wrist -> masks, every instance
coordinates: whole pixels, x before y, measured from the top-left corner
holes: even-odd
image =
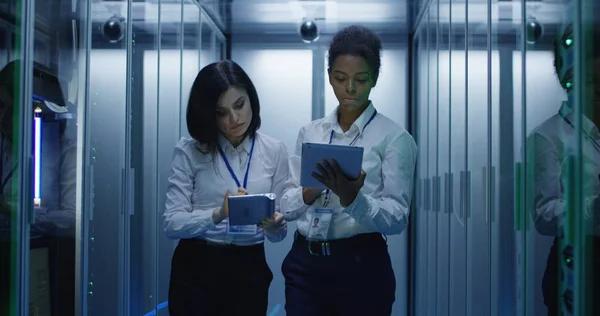
[[[340,202],[341,206],[345,208],[352,204],[356,198],[358,194],[359,191],[353,191],[346,194],[342,197],[340,197]]]
[[[215,208],[213,211],[212,218],[215,225],[220,223],[224,219],[222,213],[223,215],[223,211],[222,207],[218,208]]]

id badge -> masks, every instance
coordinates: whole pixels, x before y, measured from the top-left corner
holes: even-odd
[[[253,235],[257,233],[257,225],[229,225],[228,223],[228,228],[227,232],[228,234],[241,235]]]
[[[310,223],[308,237],[309,240],[322,241],[327,240],[328,236],[329,229],[331,222],[333,213],[331,209],[316,209],[313,214]]]

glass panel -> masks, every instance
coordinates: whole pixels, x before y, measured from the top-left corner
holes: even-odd
[[[435,298],[434,302],[429,301],[428,308],[428,314],[437,315],[438,311],[437,282],[438,277],[437,272],[437,266],[438,262],[437,253],[437,223],[438,219],[437,188],[438,179],[437,166],[437,112],[438,66],[437,51],[438,47],[437,42],[437,0],[429,7],[428,22],[428,71],[427,116],[427,122],[428,138],[420,145],[426,147],[428,151],[424,163],[427,169],[428,189],[430,193],[428,197],[429,201],[428,213],[427,214],[428,230],[427,249],[428,254],[427,261],[428,271],[427,275],[428,293],[428,297]]]
[[[159,302],[156,293],[158,287],[157,274],[158,265],[157,234],[162,235],[159,229],[158,212],[156,201],[156,137],[157,133],[156,126],[158,87],[157,73],[158,69],[158,62],[156,58],[156,52],[162,35],[158,27],[159,16],[169,24],[169,20],[173,20],[173,15],[159,15],[159,5],[155,3],[145,3],[145,11],[139,11],[135,9],[138,4],[134,4],[133,19],[133,36],[131,61],[132,69],[132,88],[131,109],[133,118],[131,129],[132,144],[131,149],[131,164],[134,171],[131,176],[134,182],[133,202],[134,211],[130,219],[130,283],[130,315],[143,315],[155,309]],[[148,60],[147,55],[154,53],[154,60]],[[178,21],[180,15],[176,15]]]
[[[489,39],[492,51],[491,92],[491,163],[492,169],[488,171],[488,198],[489,218],[491,225],[491,260],[490,301],[491,315],[519,315],[517,307],[517,260],[515,218],[517,206],[515,202],[515,159],[521,152],[520,148],[515,146],[515,126],[519,125],[517,113],[521,106],[513,103],[513,97],[515,90],[521,88],[513,83],[513,70],[515,66],[513,59],[514,50],[519,49],[519,45],[515,46],[519,41],[519,37],[515,30],[519,25],[520,16],[513,14],[512,19],[504,19],[501,3],[492,3],[489,29],[491,33]]]
[[[87,19],[87,7],[76,2],[62,3],[58,1],[35,1],[35,28],[33,42],[32,88],[33,100],[31,113],[24,113],[31,123],[23,124],[25,128],[32,127],[31,152],[26,152],[26,157],[31,157],[31,179],[24,185],[33,187],[33,199],[25,189],[26,199],[32,199],[33,203],[22,201],[26,211],[33,207],[34,220],[30,229],[29,282],[29,313],[35,315],[75,315],[75,293],[80,291],[76,286],[77,243],[76,232],[82,214],[76,204],[77,199],[81,197],[81,184],[76,181],[81,178],[83,167],[77,158],[81,149],[78,139],[78,127],[85,128],[84,117],[80,112],[85,113],[85,86],[80,86],[80,78],[86,75],[86,33],[77,31],[85,26]],[[25,136],[23,144],[29,144]],[[24,159],[22,163],[28,163],[30,159]]]
[[[427,268],[428,254],[427,250],[428,228],[427,224],[428,188],[425,186],[427,177],[427,163],[426,159],[428,149],[425,145],[428,137],[427,122],[428,83],[429,79],[428,72],[429,57],[428,50],[428,23],[422,25],[418,35],[415,48],[416,54],[416,67],[415,79],[417,90],[415,94],[415,113],[414,126],[416,131],[415,136],[419,151],[418,155],[416,191],[417,191],[417,197],[415,206],[415,229],[416,241],[414,265],[415,271],[415,315],[427,315],[427,306],[431,303],[427,298],[428,288],[427,277],[428,273]]]
[[[200,69],[207,65],[216,61],[221,58],[217,58],[216,53],[216,39],[212,25],[208,22],[208,18],[204,13],[201,16],[202,23],[201,24],[201,50],[200,65]]]
[[[575,59],[575,70],[574,74],[575,86],[574,92],[575,100],[573,124],[576,129],[575,133],[577,141],[575,148],[577,154],[575,166],[575,181],[576,203],[572,203],[574,210],[584,210],[577,212],[573,211],[573,216],[569,216],[569,228],[565,233],[568,244],[571,239],[576,246],[573,263],[563,259],[561,263],[563,270],[568,269],[571,264],[575,265],[574,283],[574,308],[572,313],[578,315],[600,315],[600,270],[600,207],[600,77],[600,46],[598,42],[600,35],[600,2],[588,0],[579,0],[580,12],[575,12],[575,19],[581,21],[580,26],[574,25],[575,53],[582,58],[578,64]],[[570,313],[569,302],[563,299],[562,310]],[[569,289],[569,284],[565,281],[563,294]]]
[[[470,1],[468,5],[468,22],[467,95],[467,164],[468,168],[467,179],[468,192],[467,223],[467,297],[469,301],[467,305],[467,315],[490,315],[490,243],[489,212],[487,194],[489,174],[489,166],[488,159],[490,127],[488,120],[490,102],[489,98],[492,91],[488,86],[490,82],[490,68],[493,58],[488,52],[488,1]]]
[[[467,130],[466,117],[466,50],[465,17],[466,3],[453,3],[451,9],[451,29],[449,51],[445,53],[440,52],[440,66],[443,70],[447,62],[449,69],[449,75],[447,79],[450,83],[450,152],[450,159],[453,189],[452,199],[448,204],[454,209],[450,215],[450,270],[449,289],[450,293],[449,304],[450,315],[467,315],[466,310],[467,297],[466,286],[466,241],[466,209],[468,205],[466,200],[467,194],[466,135]]]
[[[126,127],[127,117],[127,86],[131,82],[128,78],[128,63],[127,2],[120,3],[118,14],[113,13],[115,8],[107,3],[92,3],[92,12],[99,12],[91,22],[92,28],[92,38],[88,72],[89,95],[88,111],[89,125],[86,129],[88,136],[85,143],[89,150],[89,169],[86,181],[92,192],[84,203],[89,209],[87,227],[84,227],[84,248],[86,252],[83,259],[87,264],[85,298],[87,313],[91,315],[124,315],[127,295],[124,291],[126,243],[125,212],[129,210],[125,204],[126,196],[126,142],[128,135]]]
[[[438,96],[437,101],[438,123],[438,145],[437,178],[435,182],[437,194],[436,208],[438,213],[437,232],[437,293],[438,315],[455,315],[450,310],[449,284],[450,274],[449,254],[452,244],[450,232],[450,216],[452,210],[449,197],[452,191],[452,181],[450,151],[452,144],[450,136],[451,128],[450,120],[451,108],[451,88],[449,75],[451,70],[449,59],[449,24],[450,8],[447,0],[440,0],[434,8],[438,11],[438,53],[436,57],[437,63]]]
[[[564,213],[564,204],[570,190],[574,189],[574,183],[567,180],[575,174],[569,165],[567,150],[562,154],[553,149],[563,147],[562,143],[546,142],[549,138],[558,140],[570,137],[571,132],[565,133],[561,125],[562,121],[558,114],[562,101],[567,99],[557,78],[554,66],[553,40],[557,35],[564,9],[563,5],[547,6],[546,10],[553,18],[547,25],[536,6],[527,3],[523,6],[525,10],[524,31],[522,51],[515,52],[513,59],[515,63],[522,65],[514,75],[515,87],[525,87],[515,90],[515,104],[521,104],[519,116],[520,127],[517,132],[523,133],[526,138],[518,134],[518,148],[527,155],[520,160],[523,164],[519,165],[525,180],[521,184],[525,188],[524,205],[524,222],[521,226],[523,239],[520,246],[523,315],[544,314],[551,312],[557,312],[561,303],[560,270],[561,252],[565,245],[560,242],[562,238],[554,238],[560,234],[559,224],[553,223],[554,214]],[[545,303],[551,306],[546,308]]]
[[[19,208],[20,203],[19,188],[24,179],[21,175],[22,168],[16,164],[23,148],[23,143],[21,118],[25,115],[29,120],[33,117],[33,113],[24,113],[22,106],[23,80],[25,76],[20,67],[24,64],[13,60],[23,60],[23,46],[26,39],[24,26],[29,20],[25,18],[20,20],[21,24],[16,25],[17,17],[22,18],[23,3],[24,1],[12,0],[0,2],[0,45],[2,49],[0,64],[0,172],[1,179],[0,196],[0,314],[14,316],[27,313],[20,306],[21,287],[25,285],[22,280],[28,281],[27,272],[20,269],[23,244],[27,244],[22,238],[22,229],[27,220]]]
[[[500,149],[499,145],[500,135],[510,135],[510,130],[504,134],[499,134],[499,94],[505,92],[501,86],[500,63],[502,59],[498,46],[498,4],[494,1],[490,1],[487,13],[488,43],[488,83],[489,87],[488,96],[488,159],[486,173],[486,205],[487,211],[486,220],[488,232],[488,272],[489,311],[489,316],[511,314],[515,313],[506,311],[500,314],[498,310],[499,304],[511,306],[510,301],[498,302],[499,291],[498,286],[498,279],[505,268],[515,266],[511,256],[499,257],[498,255],[501,242],[511,242],[510,238],[501,239],[500,229],[506,229],[508,234],[514,235],[512,226],[501,226],[496,215],[498,210],[497,205],[499,170],[499,155]],[[503,289],[502,293],[508,291]],[[502,278],[507,278],[506,274]]]
[[[526,9],[527,50],[525,56],[526,65],[524,79],[526,88],[523,104],[526,110],[526,129],[528,136],[524,145],[527,153],[525,165],[527,184],[526,208],[528,212],[524,246],[528,255],[524,263],[526,292],[532,285],[538,290],[525,297],[526,312],[572,315],[592,315],[600,313],[597,267],[600,261],[598,232],[600,155],[598,128],[600,121],[598,113],[598,86],[597,77],[600,55],[597,40],[600,29],[598,22],[599,5],[598,1],[574,0],[550,8],[557,18],[550,27],[537,20],[535,6],[527,4]],[[536,36],[542,30],[548,31],[547,35],[555,43],[545,43]]]
[[[217,58],[220,60],[226,59],[226,41],[224,40],[217,39]]]

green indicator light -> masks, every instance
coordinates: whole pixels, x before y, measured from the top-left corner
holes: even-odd
[[[568,46],[572,45],[573,41],[571,38],[569,38],[565,40],[565,44]]]
[[[571,88],[573,84],[571,83],[573,82],[567,82],[566,85],[567,88]]]

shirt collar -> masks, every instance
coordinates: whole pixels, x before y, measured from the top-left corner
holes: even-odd
[[[582,123],[583,131],[588,135],[594,139],[600,139],[600,134],[597,126],[586,116],[582,114]],[[566,118],[574,125],[574,112],[572,108],[568,102],[564,101],[561,106],[559,113],[561,117]]]
[[[360,134],[362,134],[367,123],[375,111],[376,110],[372,102],[370,102],[366,109],[362,112],[360,116],[354,121],[350,128],[354,126],[358,129]],[[339,106],[326,117],[324,123],[323,127],[328,131],[333,130],[340,133],[342,132],[341,128],[339,125],[338,118]]]
[[[236,148],[233,147],[233,146],[226,138],[223,134],[219,133],[219,144],[223,150],[224,150],[228,149],[238,151],[243,149],[246,153],[250,153],[251,147],[251,137],[245,137],[241,144]]]

